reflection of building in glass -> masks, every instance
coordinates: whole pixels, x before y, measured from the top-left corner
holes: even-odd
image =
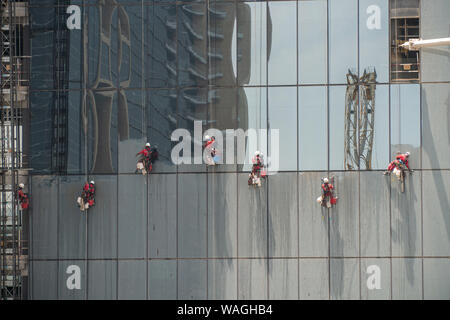
[[[347,77],[346,103],[345,116],[346,121],[345,124],[345,169],[350,170],[354,170],[362,166],[366,169],[372,169],[372,154],[374,138],[375,102],[376,79],[377,75],[375,69],[371,70],[365,69],[363,74],[360,78],[349,70]]]
[[[420,66],[419,59],[420,51],[411,51],[399,46],[410,39],[416,39],[420,37],[419,6],[419,0],[390,0],[391,38],[391,81],[410,81],[419,80],[420,71],[419,70]]]
[[[131,68],[132,64],[130,32],[130,24],[128,15],[124,8],[117,4],[115,0],[102,1],[99,6],[90,10],[98,11],[90,15],[86,25],[94,36],[89,37],[90,42],[85,44],[85,54],[93,47],[98,51],[90,53],[96,57],[89,57],[85,55],[85,66],[88,66],[88,58],[94,59],[88,68],[96,70],[90,76],[86,99],[83,103],[82,112],[83,116],[84,132],[91,144],[89,152],[92,163],[90,167],[92,173],[111,173],[117,170],[116,158],[117,152],[117,147],[112,136],[112,126],[116,118],[118,134],[121,139],[128,139],[129,132],[128,109],[126,94],[124,89],[130,86]],[[117,87],[117,83],[121,86],[117,95],[113,89]],[[113,114],[116,110],[113,103],[117,103],[117,115]],[[115,82],[118,76],[120,81]]]

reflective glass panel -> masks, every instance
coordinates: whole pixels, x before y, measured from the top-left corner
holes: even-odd
[[[236,144],[238,163],[240,164],[245,162],[244,166],[238,167],[246,171],[251,170],[251,159],[255,151],[259,150],[266,154],[267,154],[267,134],[265,134],[259,129],[267,129],[267,88],[240,88],[238,92],[238,128],[244,131],[255,132],[255,136],[251,136],[242,143],[238,140]]]
[[[267,23],[266,19],[267,13],[266,2],[258,3],[244,2],[237,4],[237,12],[238,32],[237,41],[238,51],[237,55],[238,75],[238,83],[241,85],[263,85],[267,84]]]
[[[389,78],[389,13],[388,0],[360,0],[359,7],[359,43],[360,75],[365,71],[369,72],[376,71],[376,78],[371,82],[388,82]]]
[[[308,1],[298,1],[298,53],[299,75],[299,83],[304,84],[325,84],[327,81],[327,0],[308,0]]]
[[[209,41],[209,45],[208,56],[210,69],[209,74],[210,84],[219,85],[233,85],[236,83],[237,69],[236,61],[237,57],[237,45],[236,41],[237,37],[237,29],[236,8],[235,3],[219,2],[212,2],[208,8],[209,22],[209,29],[208,33]]]
[[[177,72],[177,68],[176,59],[177,55],[176,34],[177,30],[176,15],[176,5],[146,5],[144,8],[144,54],[145,76],[145,87],[172,87],[176,86]]]
[[[329,79],[330,83],[346,83],[346,76],[349,72],[349,68],[355,74],[357,71],[357,55],[358,51],[357,44],[357,34],[358,30],[357,17],[357,0],[329,0],[328,14],[329,14],[329,73]]]
[[[299,170],[327,170],[328,164],[328,148],[327,125],[327,87],[308,87],[299,87],[299,110],[298,114],[299,132]]]
[[[206,29],[207,16],[205,3],[185,3],[178,6],[177,16],[178,40],[178,83],[182,86],[204,86],[208,84],[208,69]]]
[[[277,84],[292,85],[297,83],[297,58],[296,54],[297,50],[297,35],[296,2],[290,1],[272,1],[268,3],[268,23],[272,24],[268,36],[268,47],[270,50],[267,56],[268,64],[268,70],[269,84]]]
[[[296,87],[276,87],[274,88],[269,88],[268,95],[269,114],[268,121],[270,130],[276,129],[279,130],[279,140],[278,144],[279,152],[276,152],[276,140],[272,142],[270,135],[268,138],[270,148],[267,154],[266,162],[271,162],[275,166],[275,160],[268,157],[278,157],[279,161],[279,169],[284,171],[297,169],[297,91]]]
[[[391,160],[394,158],[397,152],[405,152],[409,151],[411,153],[410,160],[411,165],[415,168],[420,168],[420,86],[417,84],[400,84],[391,86]]]
[[[435,0],[430,3],[430,1],[421,1],[421,38],[425,39],[448,38],[450,37],[450,1],[446,0]],[[450,49],[449,44],[445,46],[441,46],[425,48],[421,49],[422,57],[421,56],[422,76],[422,81],[450,81]]]

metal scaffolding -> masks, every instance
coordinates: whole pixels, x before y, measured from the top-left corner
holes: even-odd
[[[23,138],[25,129],[24,120],[28,111],[29,61],[30,57],[25,55],[27,50],[28,9],[27,2],[22,1],[0,0],[0,52],[1,56],[0,79],[0,117],[1,149],[0,162],[1,178],[0,201],[0,287],[1,299],[8,300],[27,298],[28,261],[27,218],[23,218],[27,213],[21,210],[16,198],[16,186],[20,183],[24,183],[27,190],[27,160],[24,156]]]

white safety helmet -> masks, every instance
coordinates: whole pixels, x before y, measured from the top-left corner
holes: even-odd
[[[323,181],[324,183],[328,183],[329,182],[328,178],[324,178]]]
[[[22,183],[20,183],[19,186],[20,188],[24,188],[24,184]]]
[[[150,143],[146,143],[146,147],[150,147],[151,146]]]
[[[92,184],[96,184],[95,183],[93,180],[89,182]]]
[[[260,151],[256,151],[255,154],[255,156],[260,156],[261,154],[261,152]]]
[[[408,158],[410,156],[410,152],[406,152],[405,154]]]
[[[205,135],[204,140],[209,140],[210,138],[210,136],[209,135]]]

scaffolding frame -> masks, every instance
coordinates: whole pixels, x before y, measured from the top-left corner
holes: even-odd
[[[28,237],[25,226],[27,222],[16,198],[16,186],[21,182],[26,183],[28,178],[22,143],[24,123],[23,118],[24,110],[28,110],[29,62],[30,57],[24,55],[24,26],[28,26],[28,10],[27,1],[0,0],[0,111],[0,132],[1,136],[0,161],[1,178],[0,205],[0,298],[4,300],[14,300],[26,298],[28,293],[22,288],[27,287],[28,271]]]

